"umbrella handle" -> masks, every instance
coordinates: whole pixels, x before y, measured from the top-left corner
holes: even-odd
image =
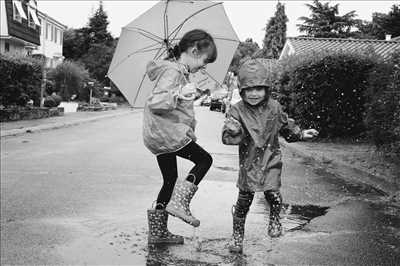
[[[196,95],[195,94],[191,94],[191,96],[186,97],[182,95],[181,94],[180,98],[187,101],[193,101],[195,99]]]

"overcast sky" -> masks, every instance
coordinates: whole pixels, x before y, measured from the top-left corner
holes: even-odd
[[[227,13],[240,39],[244,40],[249,37],[256,41],[261,46],[264,33],[263,29],[270,17],[274,14],[277,1],[223,1]],[[84,26],[88,23],[88,19],[99,5],[99,1],[95,0],[90,1],[74,0],[38,0],[38,9],[69,27],[75,28],[79,28]],[[105,0],[103,3],[104,8],[108,15],[109,21],[109,30],[115,38],[120,35],[121,28],[127,24],[156,3],[156,1],[135,1]],[[388,13],[392,5],[398,3],[398,1],[330,1],[331,5],[339,3],[339,15],[355,10],[359,19],[371,20],[372,14],[374,12]],[[312,1],[281,1],[285,6],[285,10],[289,20],[287,25],[288,29],[287,36],[296,36],[300,34],[297,30],[296,24],[301,23],[297,20],[301,16],[309,16],[310,12],[304,3],[312,3]]]

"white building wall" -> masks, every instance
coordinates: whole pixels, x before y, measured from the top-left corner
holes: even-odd
[[[47,67],[54,68],[63,61],[62,50],[63,52],[63,32],[66,26],[61,25],[53,20],[45,14],[39,12],[39,18],[41,22],[41,30],[40,41],[41,45],[32,53],[37,54],[41,54],[46,56],[47,60]]]
[[[0,0],[0,36],[7,36],[8,34],[8,26],[6,12],[5,5],[5,1]]]
[[[11,39],[0,39],[0,53],[2,54],[6,54],[16,56],[26,56],[27,54],[27,50],[26,50],[24,45]],[[5,50],[5,46],[7,42],[8,44],[9,50],[7,51]]]

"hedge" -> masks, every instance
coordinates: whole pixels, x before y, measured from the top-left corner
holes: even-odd
[[[278,91],[281,95],[280,99],[286,110],[303,128],[315,128],[320,131],[320,137],[348,137],[357,136],[365,131],[364,116],[365,118],[365,91],[367,90],[369,73],[376,63],[376,59],[360,54],[350,54],[339,52],[334,53],[318,53],[292,57],[280,62],[275,74],[276,81],[274,89]]]
[[[366,107],[366,112],[365,121],[369,135],[378,148],[382,149],[390,155],[400,160],[400,49],[394,52],[389,60],[385,62],[381,62],[374,67],[369,78],[369,86],[366,92],[367,101],[365,105]]]
[[[0,55],[0,104],[6,106],[11,106],[16,105],[21,106],[25,106],[30,99],[33,99],[35,107],[40,105],[40,94],[42,74],[42,66],[41,61],[28,57],[17,57],[5,55]]]

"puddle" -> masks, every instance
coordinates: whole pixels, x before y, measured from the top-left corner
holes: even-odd
[[[317,217],[325,215],[330,207],[324,207],[313,205],[297,205],[283,204],[281,215],[281,221],[284,228],[287,232],[298,230],[301,230],[306,225],[313,219]]]
[[[225,171],[237,172],[238,170],[238,169],[233,167],[219,166],[213,166],[214,168]]]
[[[341,189],[343,191],[351,194],[354,195],[360,196],[366,194],[373,194],[381,196],[387,196],[387,194],[383,191],[366,184],[357,183],[356,181],[350,182],[352,181],[347,181],[343,179],[339,176],[330,172],[323,168],[317,168],[313,170],[319,176],[323,177],[324,182],[327,182],[335,185]]]

